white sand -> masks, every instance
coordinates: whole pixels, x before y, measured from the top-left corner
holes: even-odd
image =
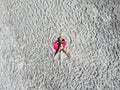
[[[120,90],[120,20],[120,0],[107,0],[105,3],[105,0],[0,0],[0,90]],[[52,44],[60,34],[66,39],[67,43],[67,49],[71,55],[71,59],[67,58],[65,54],[62,52],[59,60],[59,54],[53,62],[53,58],[54,52],[52,48]]]

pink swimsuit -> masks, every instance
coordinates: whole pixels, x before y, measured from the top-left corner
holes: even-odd
[[[54,44],[53,42],[53,48],[56,50],[58,50],[58,42],[59,44],[58,39],[57,42],[56,40]],[[65,40],[62,44],[62,45],[64,49],[66,45],[66,41]]]

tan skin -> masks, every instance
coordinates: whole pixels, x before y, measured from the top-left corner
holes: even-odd
[[[62,43],[64,42],[62,37],[60,37],[59,40],[60,46],[58,50],[58,52],[57,50],[54,56],[54,57],[61,51],[63,51],[69,58],[70,56],[70,55],[64,47],[63,49]]]

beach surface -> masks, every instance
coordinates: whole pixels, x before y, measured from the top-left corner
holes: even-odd
[[[0,0],[0,90],[120,90],[120,0]],[[51,44],[61,35],[67,42],[66,50],[70,52],[71,58],[69,58],[62,52],[57,55],[54,60],[53,57],[55,52]]]

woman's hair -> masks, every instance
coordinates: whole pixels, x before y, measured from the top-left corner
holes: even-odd
[[[61,37],[61,36],[59,36],[58,39],[59,42]]]
[[[65,41],[65,39],[62,39],[62,41]]]
[[[59,38],[58,36],[58,41],[60,41],[61,35]],[[65,39],[62,39],[62,41],[65,41]]]

